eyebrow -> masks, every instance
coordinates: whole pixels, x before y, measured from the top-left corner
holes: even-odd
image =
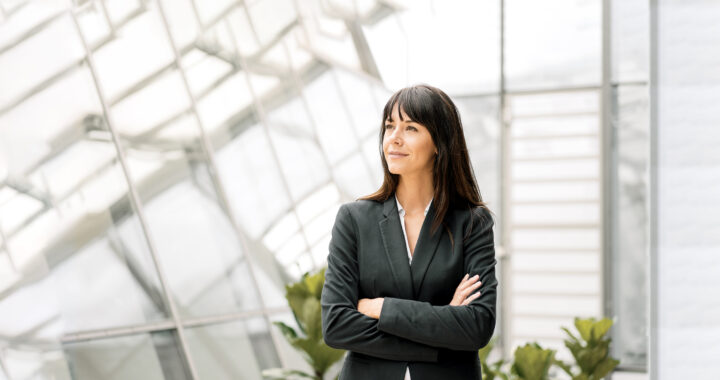
[[[411,119],[409,117],[402,121],[409,122],[415,122],[415,121]],[[393,122],[393,119],[392,118],[388,118],[387,120],[386,118],[386,122]]]

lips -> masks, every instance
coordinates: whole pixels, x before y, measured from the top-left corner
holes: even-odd
[[[409,154],[405,154],[396,152],[391,152],[387,155],[391,158],[401,158],[406,156]]]

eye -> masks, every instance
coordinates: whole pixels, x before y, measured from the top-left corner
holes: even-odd
[[[388,129],[394,127],[392,125],[388,124],[386,124],[385,127],[385,129]]]
[[[408,129],[410,129],[410,128],[416,131],[418,130],[416,128],[412,126],[408,126]]]

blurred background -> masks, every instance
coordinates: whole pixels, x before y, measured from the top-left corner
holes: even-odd
[[[712,0],[171,0],[0,0],[0,379],[261,379],[260,370],[276,367],[309,368],[271,322],[296,323],[284,298],[285,285],[326,264],[330,233],[339,205],[374,191],[382,181],[378,136],[382,107],[392,92],[410,84],[427,83],[445,90],[460,108],[473,167],[484,199],[497,216],[495,232],[501,290],[496,335],[500,355],[509,357],[515,347],[531,340],[559,350],[563,348],[561,326],[572,326],[573,316],[613,318],[611,354],[622,362],[612,379],[716,379],[720,369],[720,224],[709,210],[720,210],[720,2]]]

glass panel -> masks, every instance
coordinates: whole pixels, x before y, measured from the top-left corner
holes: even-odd
[[[195,42],[199,30],[198,25],[198,15],[195,11],[195,6],[201,7],[198,10],[202,13],[202,6],[209,3],[216,4],[216,2],[212,2],[189,0],[161,0],[162,4],[169,26],[172,37],[179,50],[183,50],[187,46]]]
[[[104,16],[103,7],[100,1],[93,1],[93,2],[85,6],[82,11],[77,13],[77,19],[85,39],[89,46],[93,47],[109,36],[110,30],[107,20]]]
[[[359,153],[355,153],[350,156],[337,163],[333,169],[333,177],[337,186],[343,194],[343,199],[354,199],[374,192],[378,188],[374,186],[375,172],[371,171],[371,165],[366,161],[371,160]],[[376,157],[372,157],[376,162],[372,166],[381,165],[379,162],[380,158],[378,153]]]
[[[65,355],[74,380],[134,380],[138,379],[149,380],[189,380],[191,377],[186,369],[177,337],[174,332],[158,332],[150,334],[136,335],[70,343],[64,344]]]
[[[514,162],[512,165],[512,176],[513,180],[524,181],[541,181],[576,179],[581,180],[596,179],[599,175],[599,165],[597,159],[576,159],[574,160],[540,161],[528,162]]]
[[[194,6],[197,10],[199,14],[199,17],[202,21],[204,25],[222,16],[238,4],[236,1],[230,0],[202,1],[192,0]],[[176,3],[172,3],[174,8]]]
[[[295,12],[295,6],[291,0],[259,0],[249,5],[248,10],[252,24],[259,40],[262,45],[268,44],[277,37],[297,19],[297,15]]]
[[[236,76],[236,70],[232,63],[198,49],[192,49],[182,57],[182,62],[190,87],[199,104],[199,109],[206,129],[212,129],[216,123],[208,123],[206,119],[214,119],[213,114],[220,110],[220,106],[228,108],[232,111],[238,112],[238,105],[245,107],[251,106],[251,97],[244,88],[244,76]],[[232,102],[227,101],[215,106],[222,95],[224,87],[232,83],[239,87],[232,86],[224,91],[241,90],[232,95]]]
[[[556,228],[549,227],[543,228],[524,229],[518,228],[512,232],[513,248],[520,250],[526,249],[535,250],[550,250],[557,249],[558,251],[573,250],[597,250],[599,247],[599,230],[596,228]]]
[[[528,224],[535,225],[563,225],[574,224],[597,225],[601,222],[597,202],[590,203],[562,204],[542,204],[530,205],[516,204],[512,209],[511,217],[514,223],[522,225]]]
[[[643,0],[612,0],[611,5],[611,27],[612,49],[611,53],[612,61],[612,80],[616,82],[637,81],[647,81],[649,74],[649,64],[650,2]]]
[[[110,18],[117,26],[138,15],[143,11],[142,5],[139,0],[101,0],[104,1]]]
[[[617,145],[614,153],[615,167],[613,210],[616,210],[613,222],[615,238],[612,261],[613,279],[612,300],[617,322],[612,331],[613,337],[612,354],[621,360],[623,366],[644,368],[647,360],[647,302],[648,292],[647,285],[648,219],[648,182],[649,140],[649,118],[648,91],[646,86],[621,86],[616,93],[617,109],[617,124],[615,129]]]
[[[227,192],[231,207],[243,235],[252,242],[251,261],[254,265],[254,273],[266,306],[286,304],[283,296],[286,276],[281,266],[275,259],[274,250],[282,239],[272,234],[273,230],[285,228],[281,222],[291,208],[290,201],[275,159],[262,126],[256,124],[248,128],[240,126],[229,130],[228,142],[218,148],[215,158],[220,178]],[[291,219],[295,224],[297,230],[297,222],[293,215]]]
[[[377,84],[373,84],[366,79],[361,77],[354,73],[347,71],[338,69],[334,69],[333,74],[335,78],[347,106],[351,120],[351,124],[355,127],[357,135],[362,137],[369,136],[377,136],[383,124],[382,117],[382,108],[377,106],[378,101],[371,87],[377,86]],[[389,97],[381,99],[384,104],[388,99]]]
[[[3,86],[0,90],[0,111],[9,106],[14,105],[37,91],[36,86],[58,75],[78,64],[84,56],[84,51],[72,20],[68,14],[56,19],[21,43],[0,54],[0,82]]]
[[[216,380],[254,379],[261,380],[261,369],[276,368],[281,366],[266,320],[260,316],[242,321],[190,328],[186,330],[186,335],[189,349],[193,358],[193,362],[200,378]]]
[[[22,4],[18,6],[11,5],[7,0],[0,2],[5,14],[0,13],[0,49],[3,50],[19,37],[23,35],[33,28],[46,22],[58,16],[62,12],[65,5],[61,2],[42,2],[26,1],[22,0]]]
[[[169,288],[176,301],[180,314],[184,316],[200,316],[258,309],[260,302],[245,256],[246,247],[242,245],[224,202],[217,192],[217,182],[206,161],[207,156],[201,138],[197,117],[189,113],[190,99],[179,72],[167,71],[144,81],[143,86],[134,88],[112,106],[111,113],[134,182],[143,205],[150,234],[165,272]],[[202,118],[205,125],[220,126],[235,111],[231,108],[219,117],[215,114],[214,119]],[[208,111],[200,101],[201,110]]]
[[[145,237],[129,198],[127,182],[103,119],[98,117],[100,107],[88,69],[83,66],[58,79],[0,116],[0,162],[6,163],[0,188],[0,234],[3,238],[3,277],[0,283],[0,334],[12,339],[9,349],[21,349],[59,340],[62,335],[83,330],[105,329],[166,319],[166,311],[160,286]],[[30,348],[31,356],[46,349]]]
[[[513,200],[519,203],[525,202],[558,201],[582,201],[599,200],[599,193],[600,187],[597,181],[592,180],[588,181],[580,181],[566,182],[558,181],[547,183],[520,183],[514,184],[511,190],[511,196]]]
[[[323,185],[330,179],[328,163],[318,144],[316,139],[297,136],[289,130],[284,130],[278,125],[268,131],[274,147],[293,200],[298,200],[308,195],[318,187]]]
[[[600,291],[600,277],[597,273],[581,274],[572,273],[564,274],[553,273],[551,274],[529,274],[518,272],[514,274],[513,285],[513,289],[518,293],[531,294],[541,296],[545,296],[549,294],[555,294],[598,295]],[[581,308],[572,315],[578,316],[583,309],[581,304],[577,304],[573,303],[567,307],[570,309]],[[547,307],[541,315],[552,315],[551,307]],[[569,303],[567,297],[565,297],[566,304]],[[597,297],[594,302],[597,304]]]
[[[120,27],[115,38],[94,52],[93,56],[98,76],[102,84],[103,94],[112,103],[129,95],[133,90],[135,86],[144,86],[146,81],[150,79],[159,72],[168,68],[171,64],[173,57],[172,49],[168,42],[167,35],[158,13],[154,11],[148,11],[139,14]]]
[[[165,269],[169,287],[177,301],[180,314],[187,316],[195,316],[255,309],[260,307],[257,291],[251,279],[243,248],[225,209],[218,202],[217,195],[206,164],[198,153],[196,145],[194,154],[192,148],[188,147],[187,155],[172,150],[162,151],[155,157],[142,150],[128,149],[127,154],[145,209],[148,226],[162,264]]]
[[[597,137],[591,137],[548,138],[540,140],[514,140],[512,149],[513,159],[524,160],[570,158],[596,156],[599,154],[599,143]]]
[[[410,3],[391,17],[382,18],[375,24],[363,25],[371,51],[384,83],[391,89],[397,89],[418,82],[425,82],[438,87],[451,94],[469,94],[479,92],[498,92],[500,71],[500,1],[461,1],[419,1]]]
[[[238,135],[231,136],[232,140],[218,149],[215,156],[220,176],[228,192],[232,208],[244,233],[253,239],[258,238],[271,227],[273,223],[289,209],[290,203],[275,159],[263,128],[258,124],[245,129],[232,131]]]
[[[499,98],[494,97],[456,97],[454,101],[460,113],[467,145],[472,165],[483,200],[488,203],[488,207],[494,211],[498,211],[501,203],[500,187],[500,124],[498,118],[498,108]]]
[[[602,2],[598,0],[560,0],[549,2],[530,0],[506,0],[505,5],[505,59],[506,86],[510,90],[541,88],[552,88],[562,86],[599,85],[601,77],[601,28]]]
[[[13,346],[4,348],[0,351],[0,379],[4,380],[27,379],[41,379],[68,380],[72,379],[70,369],[61,349],[59,344],[55,343],[51,344],[45,342],[41,344],[34,344],[17,347]]]
[[[351,113],[353,102],[347,96],[352,93],[340,91],[338,84],[338,76],[332,71],[328,71],[304,86],[304,92],[311,115],[317,126],[318,141],[332,165],[350,154],[349,148],[353,146],[357,148],[359,144],[359,137],[363,134],[359,130],[360,121],[355,117],[357,113]],[[373,108],[373,112],[364,112],[370,116],[379,115],[375,118],[378,124],[381,117]]]

